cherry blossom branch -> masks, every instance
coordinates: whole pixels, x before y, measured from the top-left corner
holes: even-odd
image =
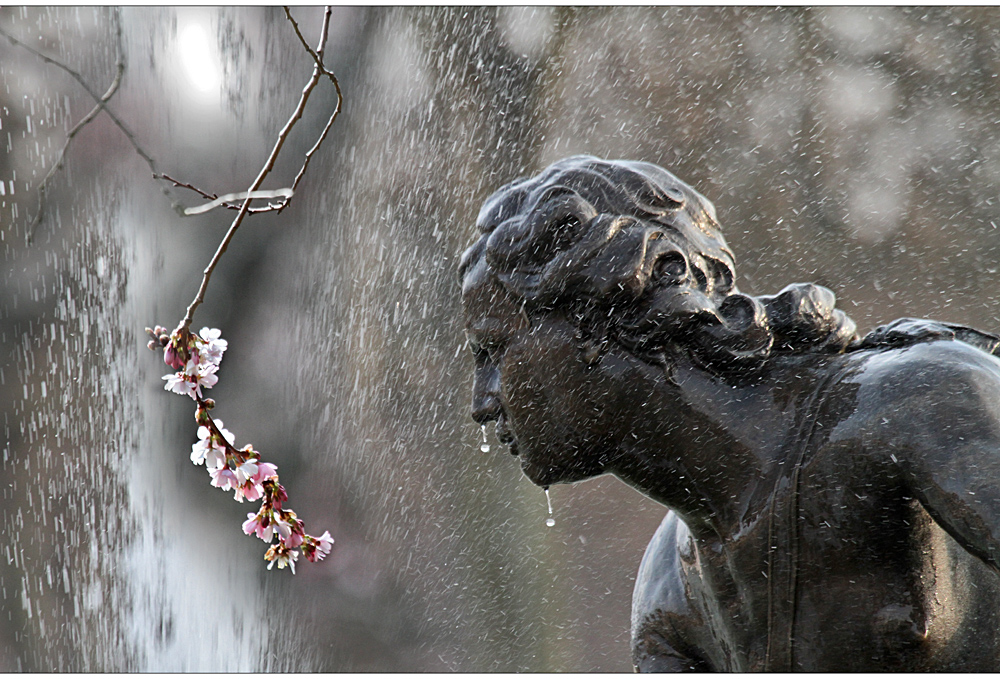
[[[203,328],[197,334],[190,330],[194,313],[203,301],[212,274],[246,216],[255,212],[280,211],[287,207],[313,156],[324,140],[341,109],[342,95],[338,80],[324,65],[322,59],[328,36],[331,7],[325,9],[317,50],[312,50],[304,40],[297,24],[286,7],[286,16],[314,61],[313,73],[303,90],[294,111],[280,132],[270,154],[247,192],[219,196],[165,175],[153,175],[194,192],[209,200],[205,205],[185,210],[185,214],[198,214],[218,207],[237,208],[234,201],[242,199],[236,216],[205,270],[197,293],[177,328],[170,334],[161,326],[146,330],[150,336],[149,349],[164,349],[164,361],[177,372],[163,376],[166,390],[191,397],[197,403],[198,442],[192,446],[191,461],[209,469],[213,486],[233,490],[236,501],[261,500],[260,510],[248,514],[242,529],[247,535],[253,534],[270,544],[264,557],[270,570],[276,562],[280,570],[288,565],[294,574],[296,560],[301,553],[310,561],[322,560],[331,550],[333,543],[328,531],[319,536],[306,535],[304,524],[293,511],[282,506],[289,496],[279,482],[276,465],[261,460],[260,454],[248,445],[239,450],[234,446],[235,437],[208,413],[216,406],[214,400],[204,397],[203,390],[214,386],[218,380],[217,371],[228,344],[217,329]],[[295,125],[301,118],[311,94],[324,75],[332,81],[337,93],[337,105],[317,141],[307,152],[302,166],[291,187],[270,191],[260,190]],[[279,203],[256,209],[250,207],[251,200],[281,198]]]
[[[54,65],[71,75],[96,102],[96,106],[69,131],[64,145],[55,162],[39,185],[39,210],[28,233],[29,244],[33,228],[41,219],[48,182],[62,166],[70,143],[81,130],[103,111],[107,114],[149,166],[154,177],[194,191],[210,201],[204,205],[184,209],[164,185],[163,191],[181,216],[203,213],[220,206],[239,210],[237,215],[205,270],[196,297],[189,306],[182,321],[172,333],[160,326],[145,329],[150,336],[149,349],[164,349],[164,361],[177,372],[163,376],[166,390],[191,397],[197,404],[198,442],[192,448],[191,459],[196,464],[204,464],[211,474],[213,487],[235,490],[235,500],[262,500],[261,508],[255,513],[250,513],[242,528],[246,534],[253,534],[271,544],[265,555],[269,570],[276,562],[280,569],[289,566],[294,574],[296,560],[301,552],[310,561],[322,560],[331,550],[333,543],[328,531],[319,536],[306,535],[303,523],[292,510],[282,507],[288,496],[278,478],[276,465],[261,461],[260,454],[249,445],[238,450],[233,444],[235,437],[208,413],[216,404],[202,392],[218,382],[217,371],[228,344],[217,329],[203,328],[198,334],[190,331],[193,314],[203,301],[211,276],[239,227],[248,214],[272,211],[280,212],[288,205],[313,156],[325,139],[342,106],[342,93],[336,76],[322,64],[332,9],[325,9],[317,50],[313,50],[305,41],[297,24],[286,6],[285,12],[297,35],[314,61],[313,73],[303,90],[294,111],[280,132],[268,158],[247,191],[219,196],[158,173],[153,158],[142,149],[129,129],[107,106],[121,85],[125,67],[122,55],[120,18],[116,10],[114,16],[117,39],[116,76],[105,94],[99,98],[78,72],[22,42],[0,29],[0,35],[49,64]],[[318,139],[308,151],[291,187],[267,191],[259,189],[272,169],[293,128],[301,118],[311,94],[324,75],[332,81],[337,94],[337,104]],[[277,199],[281,202],[257,208],[249,207],[252,199]]]
[[[321,561],[331,550],[334,541],[327,530],[320,537],[305,534],[305,525],[292,510],[283,506],[288,496],[278,477],[276,465],[261,460],[260,454],[249,444],[238,450],[234,445],[235,436],[223,427],[222,421],[212,418],[209,411],[215,408],[215,400],[204,397],[203,390],[214,387],[218,381],[217,373],[228,344],[217,329],[203,328],[197,335],[180,327],[171,334],[161,326],[145,329],[150,338],[149,349],[164,349],[164,362],[179,372],[163,375],[166,390],[191,397],[197,403],[198,442],[192,446],[191,459],[194,464],[205,466],[212,478],[211,486],[234,491],[234,499],[240,502],[262,500],[258,512],[249,512],[242,528],[247,535],[253,534],[270,544],[265,556],[270,570],[276,562],[280,570],[289,565],[294,575],[296,560],[301,552],[310,561]]]

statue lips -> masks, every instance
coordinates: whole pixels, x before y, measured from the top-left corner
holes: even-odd
[[[501,414],[496,420],[495,431],[498,440],[503,444],[507,445],[511,454],[517,457],[518,451],[517,440],[508,427],[505,415]]]

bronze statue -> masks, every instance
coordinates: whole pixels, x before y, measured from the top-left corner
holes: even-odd
[[[812,284],[791,285],[774,296],[748,297],[734,285],[734,258],[724,241],[711,203],[673,175],[653,164],[576,156],[553,164],[539,175],[504,186],[487,201],[478,217],[479,240],[464,253],[460,269],[466,327],[475,359],[472,417],[480,424],[496,420],[496,430],[532,481],[542,487],[612,473],[670,509],[643,557],[634,591],[632,633],[634,663],[639,670],[1000,671],[1000,360],[993,356],[1000,338],[962,326],[903,318],[861,337],[828,289]]]

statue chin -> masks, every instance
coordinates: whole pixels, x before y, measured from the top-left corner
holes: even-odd
[[[519,456],[522,471],[529,480],[536,485],[542,487],[559,484],[567,484],[585,480],[603,474],[605,471],[602,465],[592,460],[598,456],[580,452],[572,455],[572,459],[568,463],[545,451],[538,453],[528,450],[514,442],[511,448],[511,452]],[[565,457],[564,453],[558,457]]]
[[[523,472],[532,483],[543,488],[553,485],[575,483],[598,475],[601,473],[583,473],[579,470],[570,470],[553,467],[549,465],[533,465],[522,458],[521,467]]]

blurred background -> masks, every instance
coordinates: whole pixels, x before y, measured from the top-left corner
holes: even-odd
[[[642,551],[666,510],[610,477],[551,489],[556,525],[547,529],[545,495],[527,481],[488,430],[491,453],[480,453],[481,431],[468,416],[472,366],[461,325],[456,267],[482,201],[500,185],[575,152],[659,162],[712,199],[738,262],[739,287],[757,295],[805,280],[831,287],[862,330],[908,314],[1000,331],[1000,10],[993,8],[376,8],[336,7],[326,59],[344,86],[344,110],[286,212],[248,219],[223,258],[193,325],[219,327],[230,344],[213,397],[224,425],[274,463],[308,532],[330,531],[338,541],[326,561],[266,572],[263,543],[240,533],[247,512],[188,460],[195,433],[192,402],[163,391],[161,356],[145,350],[144,325],[176,326],[234,212],[180,219],[127,140],[103,113],[74,139],[29,246],[25,236],[39,205],[36,190],[72,127],[94,104],[68,73],[0,39],[0,405],[3,409],[0,575],[0,671],[629,671],[630,591]],[[114,79],[117,20],[127,69],[111,106],[163,172],[216,193],[244,190],[254,178],[309,76],[311,64],[279,8],[27,8],[0,8],[0,29],[74,69],[100,94]],[[328,83],[317,90],[265,189],[287,186],[336,101]],[[295,8],[307,39],[316,43],[322,9]],[[171,190],[187,206],[202,202],[190,192]]]

